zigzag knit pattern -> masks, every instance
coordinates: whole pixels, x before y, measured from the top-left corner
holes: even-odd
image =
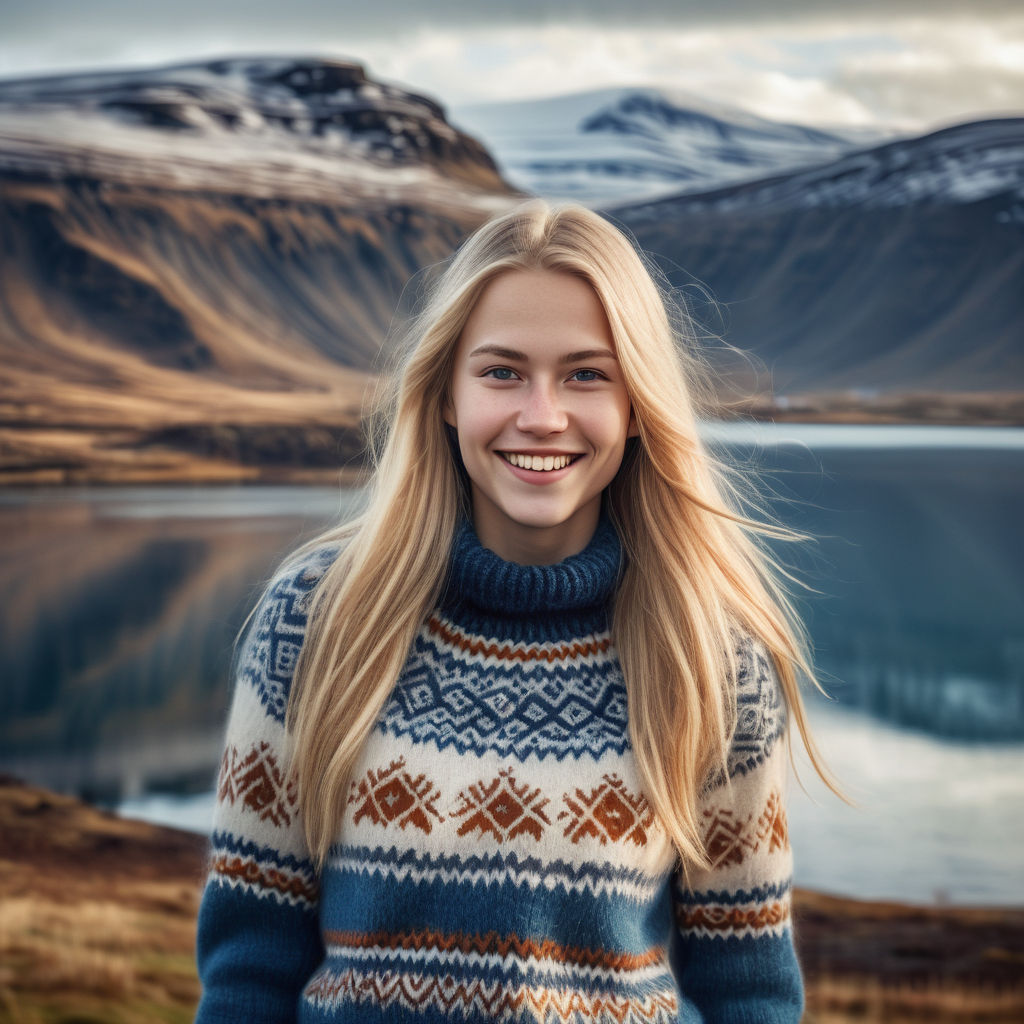
[[[672,1021],[796,1022],[804,999],[789,925],[791,858],[783,799],[785,709],[771,662],[749,637],[739,642],[738,721],[725,774],[708,780],[700,799],[701,826],[712,866],[683,878],[671,845],[645,797],[629,742],[627,693],[608,623],[619,571],[620,547],[613,527],[604,518],[587,550],[555,566],[518,567],[482,548],[468,523],[457,532],[443,599],[421,629],[351,781],[339,834],[323,873],[314,872],[303,838],[282,715],[306,625],[309,594],[337,552],[326,548],[281,571],[262,600],[241,653],[220,776],[209,875],[200,913],[198,955],[204,993],[197,1021],[506,1022],[653,1024]]]

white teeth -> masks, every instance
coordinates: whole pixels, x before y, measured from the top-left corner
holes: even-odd
[[[536,471],[549,471],[563,469],[572,461],[572,457],[568,455],[546,456],[533,455],[510,452],[502,452],[503,457],[512,464],[520,468]]]

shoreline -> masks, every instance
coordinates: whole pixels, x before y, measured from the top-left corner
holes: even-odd
[[[204,836],[120,817],[77,800],[5,776],[0,778],[0,1017],[25,1021],[85,1019],[83,1013],[106,1021],[191,1020],[199,990],[193,960],[195,917],[205,870],[207,842]],[[1024,908],[927,906],[865,901],[797,888],[794,893],[794,927],[807,989],[807,1022],[883,1021],[892,1024],[913,1020],[1002,1022],[1024,1019]]]
[[[283,425],[252,422],[225,427],[211,425],[164,431],[158,441],[153,434],[120,425],[56,428],[38,422],[6,422],[0,425],[0,487],[19,487],[237,485],[357,486],[367,475],[361,428],[317,423]],[[727,431],[735,425],[745,428],[761,425],[1015,428],[1024,426],[1024,392],[991,393],[862,395],[853,391],[746,399],[725,404],[704,422]]]

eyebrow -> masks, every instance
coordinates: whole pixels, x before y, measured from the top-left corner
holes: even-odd
[[[490,355],[510,361],[526,362],[529,358],[524,352],[494,345],[485,345],[477,348],[469,354],[469,359],[482,355]],[[613,351],[606,349],[589,349],[568,353],[559,359],[559,363],[566,364],[602,358],[617,359]]]

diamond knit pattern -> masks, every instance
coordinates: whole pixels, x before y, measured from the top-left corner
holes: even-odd
[[[563,759],[625,751],[627,718],[625,685],[618,664],[606,656],[611,645],[608,632],[588,636],[572,648],[551,645],[541,648],[484,649],[480,636],[462,633],[452,621],[435,615],[417,636],[408,662],[379,723],[380,730],[394,736],[407,736],[419,743],[432,742],[440,749],[451,748],[458,754],[491,752],[521,760],[531,755]],[[591,662],[603,657],[606,671],[580,674],[580,656],[591,655]]]

